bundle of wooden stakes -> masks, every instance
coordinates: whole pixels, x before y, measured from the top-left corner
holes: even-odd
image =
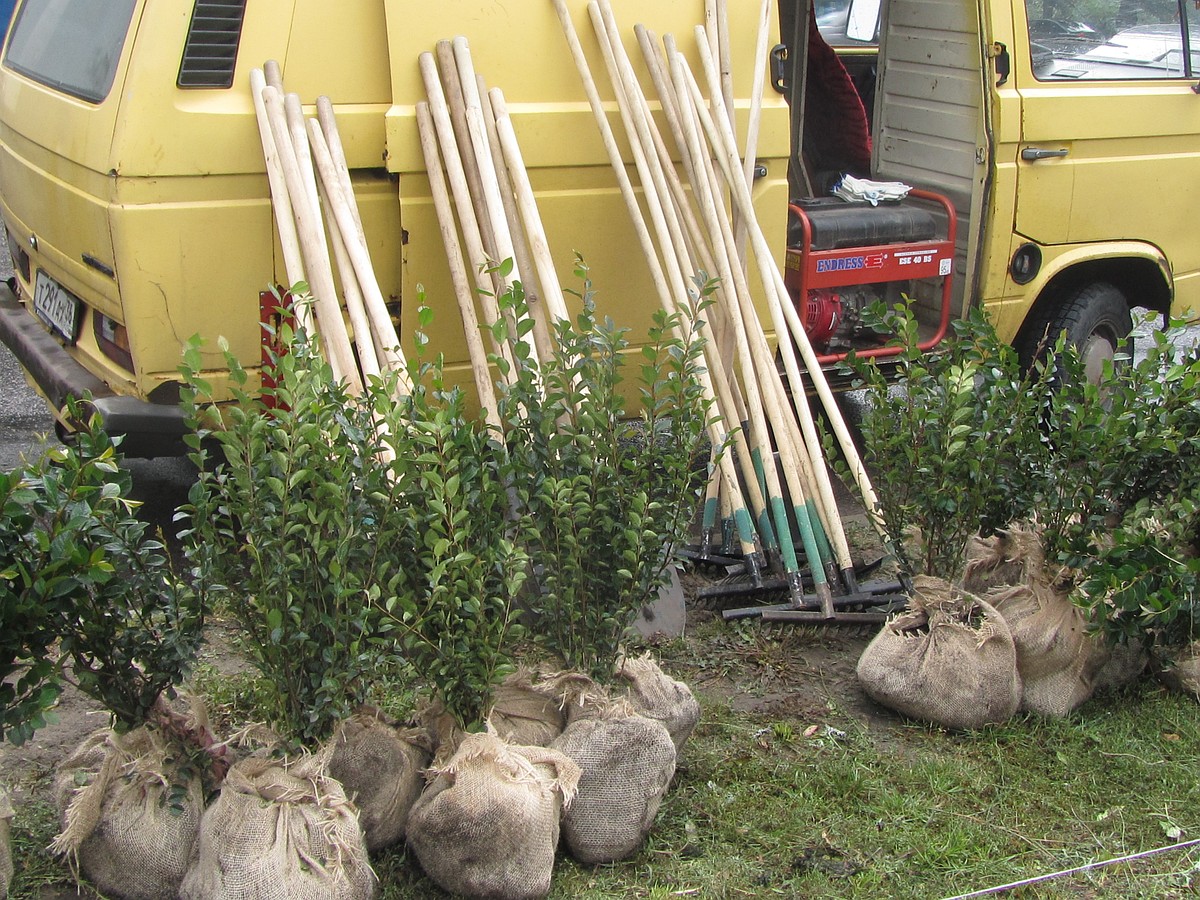
[[[669,134],[661,134],[607,0],[586,7],[638,175],[640,201],[565,0],[553,1],[663,309],[696,318],[704,280],[715,277],[711,305],[698,320],[706,344],[702,388],[716,414],[708,426],[714,451],[701,546],[706,553],[718,515],[732,523],[739,556],[756,589],[768,587],[767,571],[779,571],[790,602],[748,611],[763,618],[878,621],[879,612],[845,612],[886,603],[900,585],[864,588],[858,580],[808,397],[810,387],[819,397],[875,528],[890,547],[870,481],[756,217],[751,192],[772,0],[761,2],[749,129],[741,152],[735,134],[725,0],[708,3],[707,24],[694,29],[704,89],[670,34],[661,41],[639,24],[634,33]],[[506,322],[532,361],[547,360],[554,352],[555,323],[568,318],[567,307],[504,96],[476,73],[466,38],[457,36],[418,58],[427,100],[415,105],[420,140],[480,404],[490,425],[501,428],[491,358],[509,363],[494,369],[501,378],[517,375],[511,343],[496,337],[496,325],[511,314],[496,301],[520,281],[530,322]],[[308,282],[316,299],[314,311],[300,310],[301,322],[316,330],[335,374],[355,390],[380,370],[396,370],[403,390],[412,391],[402,354],[370,264],[330,103],[319,97],[317,119],[305,123],[297,96],[283,94],[277,65],[270,63],[251,78],[288,280]],[[749,291],[751,262],[763,287],[784,370],[781,375]],[[322,200],[354,337],[353,345],[336,294],[321,215]]]
[[[305,120],[298,95],[284,93],[279,65],[269,60],[263,68],[251,71],[251,87],[267,168],[273,207],[289,286],[307,282],[314,299],[312,308],[301,305],[295,311],[299,325],[319,336],[321,348],[337,380],[344,382],[352,394],[360,393],[367,380],[384,372],[395,372],[398,391],[411,394],[412,386],[403,352],[372,265],[344,153],[329,98],[316,98],[317,118]],[[331,244],[347,313],[343,315],[330,258]]]
[[[758,25],[752,105],[744,154],[738,148],[734,125],[727,10],[722,0],[707,5],[708,26],[697,25],[694,36],[703,68],[701,85],[671,34],[662,40],[640,25],[635,28],[638,45],[673,142],[674,156],[659,128],[625,47],[608,0],[592,0],[587,9],[640,181],[640,203],[565,0],[553,1],[664,309],[685,311],[694,300],[688,276],[702,271],[718,278],[706,336],[707,390],[722,421],[742,425],[732,429],[732,459],[714,467],[705,513],[705,533],[710,533],[719,508],[736,523],[743,557],[756,584],[762,584],[760,547],[783,570],[790,603],[755,611],[765,618],[879,621],[882,613],[837,611],[831,581],[839,585],[837,607],[873,605],[874,598],[894,597],[899,584],[874,593],[860,587],[808,398],[810,386],[818,396],[859,489],[866,511],[888,547],[890,543],[870,481],[757,219],[751,193],[771,9],[769,0],[762,1]],[[763,286],[786,375],[781,376],[749,291],[748,267],[752,258]],[[809,573],[804,573],[793,535],[798,534]],[[713,434],[714,446],[723,446],[724,434]]]
[[[476,72],[465,36],[437,43],[436,52],[421,54],[419,64],[428,99],[416,105],[418,127],[433,198],[463,324],[476,388],[489,423],[499,424],[494,386],[486,350],[480,337],[480,312],[495,355],[508,363],[507,378],[516,377],[517,369],[507,342],[495,339],[493,329],[502,314],[496,300],[519,281],[525,292],[531,329],[513,328],[512,334],[533,334],[528,356],[535,361],[548,359],[553,352],[554,323],[569,317],[564,297],[553,263],[547,238],[502,91],[488,88]],[[478,313],[474,298],[481,300]]]

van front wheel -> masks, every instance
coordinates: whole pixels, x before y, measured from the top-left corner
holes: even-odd
[[[1065,332],[1067,342],[1079,351],[1088,382],[1099,382],[1105,362],[1114,360],[1117,354],[1129,352],[1132,323],[1129,307],[1122,292],[1108,282],[1095,282],[1078,287],[1066,295],[1062,302],[1026,325],[1017,347],[1021,361],[1027,367],[1051,352],[1060,334]]]

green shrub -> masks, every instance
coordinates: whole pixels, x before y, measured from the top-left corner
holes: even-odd
[[[1194,350],[1180,356],[1167,335],[1159,333],[1144,358],[1133,367],[1117,371],[1105,385],[1101,399],[1108,414],[1105,431],[1111,444],[1094,474],[1100,496],[1061,529],[1061,557],[1084,570],[1078,600],[1088,607],[1094,621],[1113,638],[1179,646],[1200,635],[1200,610],[1196,599],[1200,564],[1197,556],[1200,531],[1200,353]]]
[[[391,535],[402,528],[405,510],[395,503],[386,467],[376,461],[384,447],[366,406],[353,400],[333,376],[309,339],[292,335],[285,325],[280,338],[289,351],[273,359],[276,386],[253,398],[247,390],[248,374],[226,349],[236,403],[207,411],[203,406],[212,393],[201,374],[198,341],[187,346],[182,371],[191,390],[184,400],[194,432],[187,437],[200,473],[184,512],[192,522],[184,537],[198,590],[220,597],[242,630],[241,645],[272,689],[267,714],[290,741],[322,739],[360,703],[385,655],[375,640],[377,617],[368,597],[372,588],[386,581],[401,564]]]
[[[439,361],[413,373],[418,386],[412,396],[400,396],[394,375],[373,380],[357,398],[336,382],[311,340],[284,327],[279,338],[288,351],[273,360],[275,386],[254,399],[246,389],[248,374],[227,353],[238,403],[207,414],[200,406],[211,394],[200,375],[197,347],[190,347],[183,371],[196,392],[188,412],[197,432],[190,438],[202,474],[190,497],[189,551],[197,579],[206,591],[222,594],[245,633],[244,647],[273,690],[269,712],[291,740],[319,740],[369,696],[374,681],[386,675],[402,685],[414,674],[428,683],[464,727],[478,727],[490,706],[491,686],[511,669],[506,649],[514,625],[513,603],[524,574],[524,559],[508,535],[505,453],[479,421],[468,417],[462,392],[444,388]],[[221,457],[209,464],[207,441],[219,444]],[[204,415],[219,416],[217,429],[201,427]]]
[[[1178,644],[1194,638],[1200,618],[1195,599],[1200,567],[1197,557],[1200,512],[1200,353],[1179,354],[1169,333],[1156,332],[1143,360],[1108,363],[1098,383],[1087,380],[1082,359],[1060,339],[1047,366],[1022,374],[1015,355],[978,313],[956,324],[955,334],[933,353],[918,351],[915,318],[903,307],[874,313],[904,348],[894,364],[850,358],[847,363],[868,395],[861,427],[867,468],[871,472],[885,520],[896,534],[916,537],[898,549],[908,569],[953,578],[959,573],[966,538],[977,531],[987,533],[1017,519],[1034,518],[1041,527],[1048,560],[1062,566],[1062,576],[1080,587],[1074,599],[1088,609],[1092,622],[1113,639]]]
[[[29,466],[0,476],[4,514],[0,522],[0,667],[0,734],[19,745],[44,724],[46,711],[56,701],[65,676],[110,711],[120,732],[146,723],[160,702],[186,675],[200,643],[204,611],[199,597],[175,577],[161,541],[147,537],[147,525],[133,516],[130,475],[122,468],[115,444],[92,417],[76,433],[74,447],[55,447]],[[86,418],[76,403],[70,413],[81,421]]]
[[[988,533],[1029,512],[1037,500],[1045,467],[1046,445],[1038,425],[1050,392],[1044,374],[1023,375],[1015,350],[1001,341],[979,311],[954,323],[954,333],[934,353],[918,350],[917,319],[905,304],[888,310],[879,304],[871,312],[883,330],[896,334],[902,352],[888,359],[848,357],[846,364],[867,396],[860,427],[864,449],[863,461],[871,475],[885,521],[896,538],[900,562],[907,571],[952,578],[960,571],[967,537],[979,531]],[[825,434],[826,451],[844,479],[851,477],[830,436]]]
[[[384,614],[382,634],[395,637],[412,666],[431,684],[460,727],[478,730],[491,707],[492,687],[512,670],[511,643],[519,634],[514,605],[527,573],[527,558],[514,541],[509,516],[509,469],[505,449],[478,416],[468,416],[466,398],[461,390],[444,386],[440,358],[419,370],[414,393],[396,406],[386,395],[376,395],[378,412],[382,418],[391,406],[397,415],[388,417],[388,444],[395,457],[390,467],[393,495],[388,501],[404,511],[400,529],[387,538],[403,551],[388,578],[368,593]],[[428,309],[421,309],[422,322],[428,323]]]
[[[597,315],[585,269],[577,273],[585,279],[581,310],[574,320],[556,323],[556,353],[538,366],[516,335],[498,327],[497,337],[508,340],[520,367],[512,386],[501,390],[501,406],[520,517],[520,540],[529,553],[537,582],[530,604],[537,623],[535,637],[568,665],[603,681],[610,680],[620,641],[642,607],[652,600],[668,575],[674,547],[691,519],[703,479],[703,466],[697,466],[710,413],[699,384],[703,348],[696,320],[704,306],[699,294],[692,317],[657,315],[639,366],[642,419],[630,421],[622,392],[627,332]],[[519,284],[500,303],[515,314],[523,311],[525,300]]]

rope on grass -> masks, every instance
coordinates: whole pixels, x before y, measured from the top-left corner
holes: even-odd
[[[980,897],[1027,886],[1063,876],[1075,874],[1115,864],[1133,861],[1163,853],[1200,845],[1200,838],[1172,845],[1084,865],[1007,884],[945,898],[945,900],[966,900],[970,898]]]

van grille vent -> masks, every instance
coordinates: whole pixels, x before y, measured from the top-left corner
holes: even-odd
[[[232,87],[246,0],[196,0],[177,81],[179,88],[227,88]]]

